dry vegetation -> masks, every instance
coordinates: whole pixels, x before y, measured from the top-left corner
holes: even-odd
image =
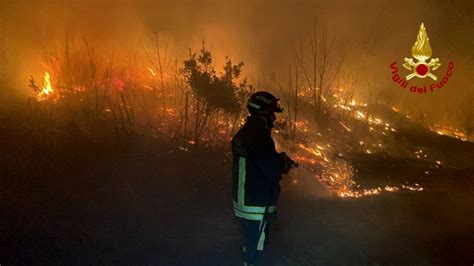
[[[228,198],[230,186],[229,140],[246,119],[245,101],[256,89],[245,79],[245,64],[226,58],[224,66],[216,66],[210,48],[203,44],[197,52],[190,49],[187,58],[178,58],[170,52],[168,37],[152,33],[150,41],[124,57],[97,47],[86,39],[71,39],[42,51],[43,76],[29,78],[30,100],[17,105],[0,105],[0,146],[4,148],[0,161],[3,186],[2,204],[12,221],[7,224],[6,252],[17,255],[8,257],[7,263],[153,263],[160,257],[162,263],[188,265],[193,263],[205,265],[210,258],[218,263],[239,263],[238,244]],[[466,236],[473,229],[468,210],[472,202],[474,145],[468,141],[472,127],[460,130],[440,125],[425,127],[422,112],[419,118],[390,103],[383,93],[377,93],[373,83],[345,73],[343,66],[344,58],[332,53],[335,40],[324,25],[316,21],[308,39],[295,42],[285,76],[270,72],[267,88],[279,96],[286,109],[273,132],[279,149],[285,150],[301,164],[300,169],[284,179],[283,203],[285,232],[276,233],[277,243],[295,243],[277,246],[269,253],[285,265],[320,263],[324,264],[417,263],[423,264],[464,263],[472,259],[467,253],[473,245]],[[468,124],[473,122],[468,101],[461,111]],[[437,223],[438,218],[450,228],[437,239],[444,226]],[[365,99],[357,93],[362,87],[370,93]],[[459,240],[459,250],[449,250],[454,240]],[[209,241],[210,236],[222,235],[222,239]],[[438,197],[449,199],[438,205]],[[439,218],[431,213],[439,207]],[[397,218],[403,226],[398,228],[394,222]],[[385,244],[398,237],[392,246]],[[215,253],[216,246],[225,248]],[[448,253],[444,258],[440,251]]]

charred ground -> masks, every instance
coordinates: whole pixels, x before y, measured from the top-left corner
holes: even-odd
[[[71,134],[65,129],[52,134],[45,131],[31,131],[22,108],[3,109],[2,126],[0,130],[2,151],[0,161],[2,182],[1,207],[3,215],[1,245],[1,264],[147,264],[170,265],[237,265],[241,263],[239,226],[233,218],[230,196],[230,162],[229,151],[225,149],[197,148],[185,151],[166,143],[139,137],[126,141],[118,141],[114,138],[92,137],[85,134]],[[448,154],[452,163],[431,169],[434,165],[423,160],[407,160],[380,153],[368,154],[350,154],[356,173],[355,178],[363,188],[404,182],[409,175],[425,189],[421,192],[409,192],[389,193],[361,198],[339,198],[330,193],[323,183],[313,178],[307,178],[302,168],[283,178],[280,212],[265,259],[267,265],[365,264],[472,264],[473,201],[474,169],[465,160],[474,157],[474,144],[428,133],[419,136],[419,132],[399,132],[400,145],[422,145],[424,149]],[[431,168],[429,175],[423,172]],[[297,177],[298,183],[291,182]]]

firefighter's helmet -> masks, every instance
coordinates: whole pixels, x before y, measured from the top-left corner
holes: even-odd
[[[279,103],[279,99],[270,93],[265,91],[260,91],[251,95],[247,103],[247,107],[251,115],[257,115],[261,114],[266,115],[273,113],[281,113],[283,110]]]

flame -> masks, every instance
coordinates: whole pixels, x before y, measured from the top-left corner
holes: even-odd
[[[315,133],[316,140],[313,142],[306,140],[298,145],[297,155],[291,156],[302,165],[302,167],[314,174],[314,178],[321,180],[337,195],[341,197],[360,197],[376,195],[386,192],[398,192],[404,190],[421,191],[424,189],[418,185],[414,186],[404,185],[369,188],[362,189],[356,182],[354,177],[357,170],[353,168],[352,164],[343,157],[342,153],[335,149],[336,145],[332,145],[325,143],[321,133]],[[381,133],[386,136],[389,131],[395,132],[395,129],[391,127],[390,123],[384,122],[381,117],[376,117],[368,112],[367,103],[352,98],[352,96],[347,95],[347,92],[340,87],[335,94],[330,95],[326,98],[322,97],[323,102],[340,109],[344,115],[346,114],[358,120],[364,120],[369,126],[371,132],[377,133]],[[54,91],[50,74],[47,71],[44,76],[44,86],[42,91],[38,95],[39,100],[53,99],[50,97],[59,96],[58,91]],[[226,128],[232,129],[241,125],[246,121],[242,117],[237,125],[225,119],[218,118],[217,123],[218,134],[226,135],[230,132]],[[370,139],[359,141],[361,150],[369,154],[378,152],[383,147],[381,143],[375,143]],[[119,93],[124,91],[126,82],[133,77],[121,78],[117,77],[112,79],[112,84]],[[311,123],[307,120],[294,121],[295,126],[301,132],[312,132],[311,127]],[[357,136],[351,127],[355,125],[348,118],[339,122],[340,126],[347,132]],[[164,109],[168,116],[172,118],[178,115],[177,109],[169,107]],[[176,147],[184,151],[188,151],[187,145],[196,145],[195,140],[187,140],[186,145]],[[312,92],[311,88],[306,88],[299,92],[297,96],[305,96]],[[149,67],[148,71],[152,78],[158,74],[153,68]],[[146,84],[142,87],[149,89],[155,88]],[[393,112],[400,112],[398,108],[392,107]],[[423,32],[427,42],[428,40],[423,26]],[[105,112],[113,112],[108,107]],[[202,138],[203,141],[209,141],[209,138]],[[298,179],[294,179],[293,183],[298,183]],[[418,151],[417,156],[421,155],[422,151]],[[437,166],[441,164],[441,162],[436,161]],[[423,39],[420,35],[418,39]],[[422,35],[421,28],[419,33]],[[421,43],[417,40],[416,44]]]
[[[443,135],[451,137],[456,138],[463,141],[468,141],[468,138],[466,134],[464,133],[459,129],[448,126],[445,126],[436,124],[428,127],[428,128],[432,131],[440,135]]]
[[[154,77],[156,77],[157,73],[152,69],[154,68],[148,67],[148,71],[149,71],[151,76]]]
[[[113,83],[114,84],[116,89],[118,92],[122,92],[124,91],[125,83],[125,82],[117,78],[114,78]]]
[[[360,111],[357,111],[356,114],[356,118],[361,119],[365,119],[366,116]]]
[[[418,35],[417,34],[417,39],[415,43],[412,48],[412,56],[422,62],[424,62],[424,61],[432,56],[432,50],[429,43],[429,38],[426,32],[426,30],[423,23],[421,23]]]
[[[399,192],[402,190],[420,192],[424,190],[419,184],[415,183],[415,186],[405,185],[400,185],[400,187],[396,186],[389,186],[387,185],[383,188],[380,187],[374,188],[365,189],[361,191],[354,191],[352,190],[342,191],[338,193],[338,196],[341,197],[360,198],[366,196],[370,196],[382,194],[380,193],[384,191],[387,192]]]
[[[298,143],[298,150],[293,158],[300,163],[300,166],[314,174],[314,178],[318,179],[325,183],[332,192],[339,197],[346,198],[359,198],[379,195],[385,193],[396,193],[404,191],[416,192],[420,192],[424,190],[419,184],[415,183],[413,185],[405,184],[401,184],[393,186],[387,185],[370,188],[361,188],[354,179],[355,173],[358,171],[352,167],[351,163],[342,158],[342,154],[339,152],[339,158],[335,157],[333,153],[332,145],[326,144],[320,140],[316,142]],[[373,123],[385,126],[391,126],[384,122],[377,118],[373,118]],[[417,155],[425,155],[425,151],[419,149],[413,152]],[[373,147],[383,148],[382,143],[372,144]],[[375,151],[364,148],[365,153],[372,153]],[[360,140],[358,144],[366,145],[365,140]],[[440,166],[441,162],[436,161],[436,165]]]
[[[342,122],[341,121],[339,122],[340,124],[346,131],[351,132],[352,132],[352,130]]]
[[[42,90],[38,93],[37,98],[38,101],[45,101],[49,99],[51,99],[56,100],[52,98],[54,93],[54,91],[52,86],[51,77],[49,72],[45,72],[44,77],[43,86]]]

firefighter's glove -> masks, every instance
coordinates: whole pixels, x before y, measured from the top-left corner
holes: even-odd
[[[289,171],[293,166],[295,162],[284,152],[280,153],[280,154],[282,157],[284,162],[284,166],[283,173],[286,174],[289,172]]]

